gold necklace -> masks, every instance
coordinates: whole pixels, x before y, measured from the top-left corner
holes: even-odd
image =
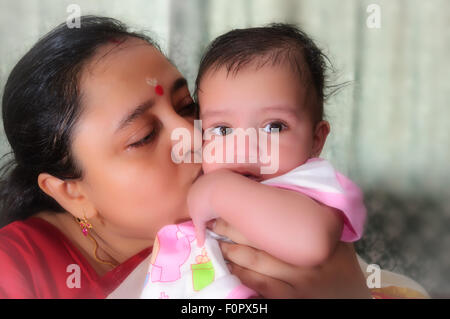
[[[104,260],[98,257],[97,252],[99,246],[98,245],[97,241],[89,234],[87,234],[87,238],[88,237],[93,241],[95,245],[94,256],[95,260],[100,263],[109,265],[113,267],[115,267],[119,264],[117,263],[113,263],[109,261]]]

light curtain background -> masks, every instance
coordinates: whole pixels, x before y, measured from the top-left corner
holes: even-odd
[[[1,92],[11,69],[18,60],[40,37],[69,16],[66,9],[69,4],[79,4],[82,14],[104,15],[120,19],[139,31],[146,30],[161,46],[164,51],[188,79],[192,90],[200,57],[207,44],[217,36],[231,29],[263,25],[272,22],[287,22],[297,24],[310,34],[329,57],[336,69],[329,79],[334,83],[351,82],[327,101],[325,111],[332,130],[322,155],[361,186],[365,193],[369,216],[365,237],[356,245],[359,254],[370,263],[378,263],[382,268],[407,275],[419,282],[435,297],[450,297],[450,135],[449,131],[450,117],[450,0],[380,0],[376,1],[356,0],[130,0],[75,1],[39,0],[0,0],[0,78]],[[366,11],[369,4],[378,4],[381,10],[381,28],[368,28],[366,21],[370,14]],[[9,150],[2,127],[0,135],[1,155]]]

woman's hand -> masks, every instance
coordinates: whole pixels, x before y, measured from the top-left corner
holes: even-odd
[[[237,276],[247,286],[255,290],[263,298],[370,298],[370,294],[352,245],[340,242],[337,247],[335,252],[323,265],[315,267],[299,267],[284,262],[271,256],[265,252],[251,247],[249,242],[239,233],[223,220],[217,219],[213,231],[232,240],[238,244],[220,243],[225,259],[230,261],[229,265],[231,272]]]

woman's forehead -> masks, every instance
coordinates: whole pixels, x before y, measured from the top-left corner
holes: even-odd
[[[168,85],[181,76],[178,70],[154,47],[142,41],[131,40],[135,43],[123,43],[117,48],[109,44],[93,58],[88,68],[83,72],[80,82],[80,87],[83,111],[79,122],[80,126],[95,124],[99,130],[104,129],[106,134],[112,127],[112,123],[117,121],[132,108],[155,96],[155,88],[148,83],[150,78],[163,86]]]
[[[85,67],[83,71],[83,77],[92,80],[99,80],[105,77],[109,77],[113,75],[120,76],[139,76],[143,73],[178,72],[160,51],[149,43],[139,39],[128,39],[120,43],[110,43],[101,47],[92,59]]]
[[[148,95],[147,89],[150,90],[153,88],[149,85],[149,79],[156,80],[159,84],[169,82],[181,76],[178,70],[156,48],[145,42],[140,40],[131,39],[119,45],[113,44],[108,44],[101,49],[86,67],[82,74],[80,81],[80,90],[83,97],[83,103],[85,107],[94,106],[99,104],[125,101],[132,102],[143,98]]]

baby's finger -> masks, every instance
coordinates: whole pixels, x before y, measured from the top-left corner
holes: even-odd
[[[296,292],[294,288],[290,285],[285,282],[259,273],[239,266],[235,264],[230,264],[231,272],[239,278],[244,285],[256,291],[261,297],[274,299],[281,298],[296,298]]]
[[[205,234],[206,228],[204,224],[198,225],[194,224],[195,228],[195,232],[197,241],[197,245],[198,247],[202,247],[204,244],[205,238]]]
[[[284,281],[290,284],[297,282],[300,275],[300,269],[293,265],[286,263],[271,256],[265,252],[248,246],[221,242],[220,245],[222,251],[225,258],[231,262],[238,265],[243,268],[251,269],[263,275]]]

